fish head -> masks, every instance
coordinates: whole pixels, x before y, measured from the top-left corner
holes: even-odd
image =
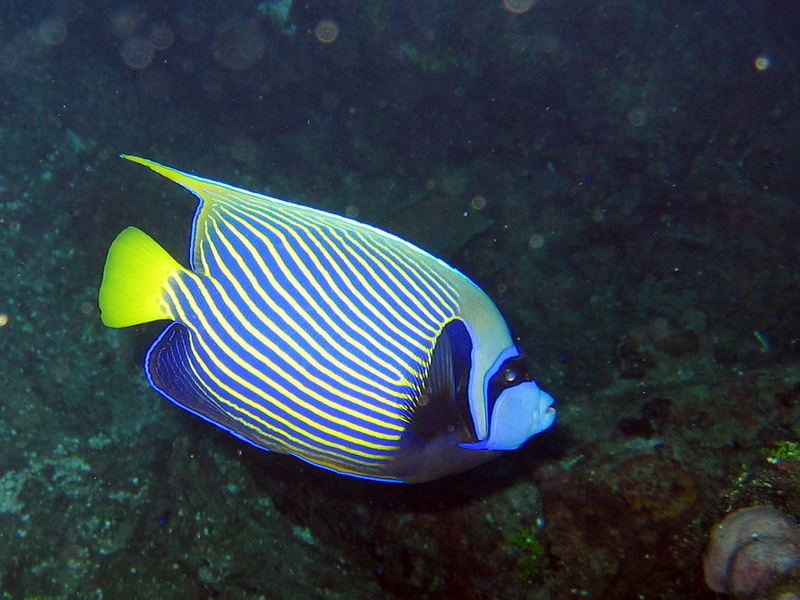
[[[504,451],[516,450],[533,436],[551,426],[556,416],[552,397],[541,389],[526,373],[524,360],[509,336],[495,337],[500,342],[492,349],[493,361],[486,351],[486,345],[479,347],[466,323],[456,320],[447,325],[439,339],[429,369],[424,398],[417,401],[401,443],[401,448],[385,474],[394,479],[410,482],[426,481],[466,470],[497,457]]]
[[[551,396],[539,388],[537,384],[527,376],[523,361],[516,347],[512,347],[500,355],[500,365],[490,371],[486,388],[486,412],[488,416],[488,436],[480,441],[461,444],[462,448],[503,451],[517,449],[534,435],[547,429],[553,424],[556,414]]]
[[[556,411],[552,406],[553,398],[541,389],[532,381],[527,381],[504,390],[499,394],[491,414],[489,436],[486,440],[473,444],[463,444],[465,448],[496,450],[513,450],[518,448],[534,435],[548,429],[555,421]]]

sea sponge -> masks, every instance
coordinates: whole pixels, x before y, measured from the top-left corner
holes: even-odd
[[[704,559],[705,580],[708,587],[717,592],[731,594],[737,597],[768,597],[770,592],[787,583],[800,581],[800,527],[791,519],[771,506],[754,506],[737,510],[730,514],[713,528]]]

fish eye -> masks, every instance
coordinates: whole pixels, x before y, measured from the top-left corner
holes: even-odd
[[[487,404],[490,414],[495,401],[503,390],[520,384],[528,380],[528,377],[525,366],[524,361],[521,356],[515,356],[506,360],[490,379],[487,389]]]

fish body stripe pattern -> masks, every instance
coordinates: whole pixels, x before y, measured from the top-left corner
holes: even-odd
[[[387,232],[350,219],[188,174],[140,157],[122,155],[182,185],[200,200],[192,224],[189,270],[183,266],[150,236],[135,227],[126,227],[109,246],[98,296],[101,319],[107,327],[125,327],[167,319],[171,321],[146,353],[145,366],[150,384],[168,400],[257,447],[289,454],[341,474],[384,481],[423,482],[466,470],[524,444],[529,438],[553,425],[553,399],[526,376],[520,353],[496,304],[467,277],[423,250]]]
[[[165,286],[166,312],[191,333],[182,341],[182,356],[176,356],[174,340],[158,359],[158,370],[183,362],[193,375],[191,393],[201,414],[262,447],[284,451],[339,471],[379,475],[397,453],[429,367],[434,346],[445,325],[459,315],[458,293],[442,272],[443,264],[403,241],[310,209],[287,211],[280,204],[220,195],[207,189],[195,223],[193,265],[196,273],[185,271],[172,275]]]

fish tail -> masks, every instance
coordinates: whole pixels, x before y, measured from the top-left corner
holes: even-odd
[[[182,266],[178,263],[149,235],[135,227],[128,227],[119,234],[110,246],[106,260],[98,301],[101,313],[101,320],[106,326],[117,328],[171,318],[166,305],[163,300],[163,292],[166,281],[170,274],[183,270]]]

